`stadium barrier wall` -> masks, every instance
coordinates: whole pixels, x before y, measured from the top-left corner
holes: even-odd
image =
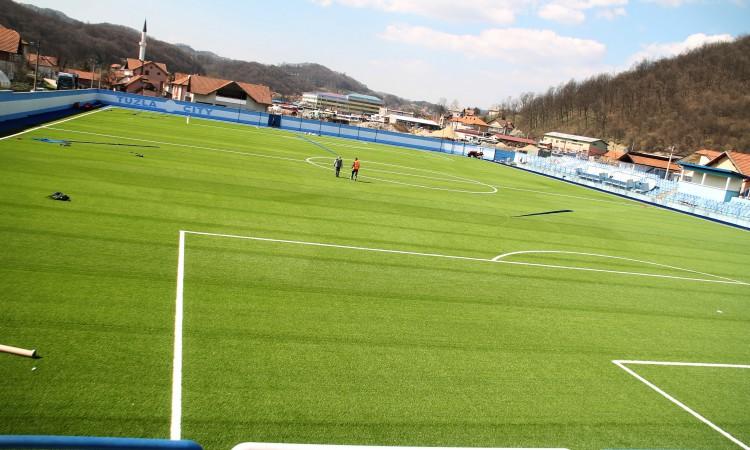
[[[74,103],[89,103],[97,101],[100,91],[93,89],[87,89],[83,90],[55,91],[23,92],[0,92],[0,122],[25,118],[31,116],[69,109],[73,109]]]
[[[202,450],[201,446],[192,440],[180,440],[133,438],[106,437],[69,436],[51,435],[0,435],[0,449],[90,449],[113,450]]]

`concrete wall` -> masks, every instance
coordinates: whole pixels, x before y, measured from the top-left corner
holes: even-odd
[[[706,185],[702,185],[684,181],[678,183],[678,191],[687,194],[722,202],[727,201],[733,197],[736,197],[739,193],[739,188],[733,191],[732,190],[726,191],[724,189],[724,184],[719,188]],[[726,183],[725,178],[723,184]]]
[[[96,101],[100,91],[93,89],[85,89],[83,90],[58,91],[24,92],[0,92],[0,121],[12,120],[40,114],[72,108],[74,103],[84,103]]]

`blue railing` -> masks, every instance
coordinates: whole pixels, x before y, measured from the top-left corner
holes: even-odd
[[[202,450],[201,446],[194,441],[186,440],[178,440],[135,438],[105,437],[68,436],[50,435],[0,435],[0,448],[5,449],[90,449],[113,450]]]

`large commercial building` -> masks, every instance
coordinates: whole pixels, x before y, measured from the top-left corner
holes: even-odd
[[[384,104],[383,100],[373,96],[361,94],[353,93],[347,95],[324,92],[309,92],[303,94],[303,103],[308,107],[323,110],[327,109],[341,113],[376,114]]]

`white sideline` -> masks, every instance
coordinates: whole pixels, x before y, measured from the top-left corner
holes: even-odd
[[[179,234],[176,298],[175,305],[175,323],[174,340],[173,363],[171,414],[170,439],[175,440],[181,440],[181,416],[182,384],[182,352],[183,346],[182,342],[183,328],[183,295],[184,273],[184,260],[185,232],[181,230]]]
[[[613,363],[638,380],[693,416],[713,429],[737,445],[744,450],[750,450],[750,447],[710,421],[654,384],[644,378],[631,369],[625,366],[628,364],[675,366],[712,367],[750,369],[750,365],[729,364],[707,363],[671,362],[646,361],[612,360]]]
[[[397,446],[378,446],[356,445],[338,445],[316,444],[273,443],[251,442],[237,444],[231,450],[567,450],[569,449],[557,448],[499,448],[477,447],[419,447]]]
[[[73,120],[99,112],[105,110],[110,109],[110,106],[106,106],[95,110],[80,114],[71,117],[46,124],[28,129],[5,137],[0,137],[0,140],[4,140],[27,133],[41,129],[45,128],[49,128],[54,125],[66,122]]]

